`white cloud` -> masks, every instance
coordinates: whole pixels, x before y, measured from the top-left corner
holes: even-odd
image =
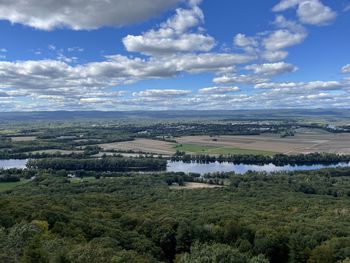
[[[303,26],[299,24],[294,21],[288,20],[282,15],[278,15],[273,23],[272,23],[277,29],[273,31],[260,32],[253,37],[250,37],[243,34],[237,34],[234,38],[234,42],[235,46],[244,50],[248,53],[254,54],[259,57],[270,62],[277,62],[285,59],[289,54],[285,49],[301,43],[304,41],[307,36],[307,31]]]
[[[286,49],[303,42],[307,35],[306,29],[298,22],[288,20],[278,14],[272,24],[276,27],[271,31],[261,32],[253,36],[238,33],[233,40],[234,45],[241,50],[240,54],[225,52],[210,52],[217,43],[214,38],[206,34],[202,26],[204,22],[203,11],[197,6],[202,0],[183,0],[188,3],[187,8],[178,8],[174,16],[164,22],[157,28],[138,35],[126,36],[123,41],[127,51],[139,52],[148,56],[130,57],[119,55],[108,56],[104,61],[88,63],[79,65],[74,64],[78,58],[64,54],[63,50],[54,46],[49,47],[51,56],[56,54],[56,60],[23,61],[11,62],[0,61],[0,110],[65,109],[127,109],[230,109],[253,108],[308,107],[319,107],[324,105],[340,107],[347,106],[350,99],[350,80],[336,81],[286,82],[272,83],[272,77],[297,70],[293,65],[282,61],[289,55]],[[217,86],[199,89],[194,95],[190,89],[150,89],[129,93],[125,91],[114,91],[118,86],[131,84],[142,80],[170,78],[183,74],[197,74],[210,73],[216,75],[213,81]],[[91,16],[81,13],[73,23],[69,18],[65,24],[63,18],[54,16],[42,18],[43,14],[38,14],[35,19],[20,23],[48,30],[58,27],[65,26],[76,29],[86,29],[95,28],[105,25],[121,25],[137,21],[132,19],[128,22],[121,16],[108,16],[124,10],[108,10],[105,18],[97,9],[97,13]],[[315,0],[293,1],[280,1],[279,7],[280,11],[295,7],[301,23],[322,25],[328,19],[324,7],[317,4]],[[65,3],[74,14],[71,4],[104,5],[117,1],[118,5],[133,4],[135,8],[132,12],[143,12],[146,18],[161,11],[182,0],[156,0],[163,6],[152,6],[150,10],[141,10],[137,3],[150,4],[148,0],[121,0],[97,1],[67,0]],[[256,91],[243,94],[236,84],[254,85]],[[15,0],[9,4],[9,8],[20,2],[34,3],[38,0]],[[23,97],[34,98],[25,104],[15,100]],[[64,50],[70,52],[83,52],[79,47],[73,47]],[[303,21],[303,17],[318,10],[308,21]],[[341,72],[350,72],[350,65],[345,65]],[[24,11],[16,7],[16,12],[30,14],[30,10]],[[302,2],[315,1],[308,6],[302,6]],[[53,1],[56,6],[62,6],[62,1]],[[60,13],[59,8],[46,13]],[[257,60],[256,64],[245,66]],[[264,64],[261,59],[270,62]],[[0,2],[0,18],[2,13]],[[42,9],[47,8],[45,2]],[[88,18],[82,20],[83,15]]]
[[[186,96],[192,92],[190,90],[186,90],[166,89],[149,89],[151,90],[147,90],[133,93],[133,96],[141,97],[145,97],[164,98],[170,98]]]
[[[253,38],[251,37],[247,37],[246,35],[239,33],[234,38],[234,44],[240,47],[256,46],[258,45],[257,41]]]
[[[78,47],[70,47],[72,48],[68,48],[67,51],[70,52],[83,52],[84,50],[84,48]]]
[[[163,55],[181,52],[191,52],[195,51],[208,52],[215,46],[215,39],[200,32],[191,32],[190,29],[195,27],[198,28],[204,21],[204,16],[202,11],[198,6],[194,6],[190,9],[184,9],[180,8],[176,10],[176,15],[169,19],[164,24],[163,22],[158,30],[151,30],[141,35],[133,36],[135,35],[128,35],[123,40],[124,45],[129,52],[138,52],[149,55]]]
[[[283,0],[278,3],[278,4],[273,7],[273,11],[275,12],[279,12],[284,11],[290,8],[294,7],[298,5],[305,0]]]
[[[255,86],[255,88],[260,89],[289,89],[310,90],[340,90],[348,86],[348,84],[343,82],[335,81],[313,81],[309,82],[291,82],[269,83],[260,83]]]
[[[262,58],[267,60],[268,61],[272,62],[276,61],[280,61],[283,60],[288,57],[289,53],[287,51],[281,50],[267,50],[262,53]]]
[[[337,16],[335,12],[331,10],[328,6],[324,6],[321,2],[317,1],[303,1],[299,6],[297,12],[297,14],[301,22],[305,24],[320,25],[324,25],[329,23],[334,20]]]
[[[86,29],[94,29],[105,26],[121,26],[145,20],[158,14],[168,9],[176,4],[180,0],[111,0],[107,1],[85,0],[67,0],[63,1],[53,0],[12,0],[10,1],[0,1],[0,20],[7,20],[13,23],[18,23],[39,29],[46,30],[51,30],[55,28],[66,27],[77,30]]]
[[[284,11],[288,9],[297,7],[297,14],[300,21],[305,24],[319,25],[323,25],[328,24],[336,18],[337,14],[329,7],[325,5],[319,0],[283,0],[273,8],[273,11],[278,12]]]
[[[217,84],[248,84],[248,85],[260,83],[265,82],[269,80],[269,78],[263,77],[256,75],[248,75],[242,74],[240,75],[225,75],[217,77],[213,79],[213,82]]]
[[[260,83],[255,86],[255,88],[260,89],[278,89],[295,88],[299,85],[297,83],[293,82],[284,82],[280,83]]]
[[[345,65],[343,68],[342,66],[341,72],[345,74],[346,73],[350,73],[350,64]]]
[[[6,53],[7,51],[8,50],[4,48],[0,48],[0,52],[2,53]]]
[[[204,51],[209,51],[215,46],[215,41],[212,37],[200,34],[188,34],[175,36],[171,33],[167,36],[160,36],[155,32],[149,32],[142,36],[133,36],[129,35],[123,39],[123,43],[129,52],[138,52],[149,55],[160,55],[171,54],[179,52]]]
[[[102,103],[111,102],[111,100],[106,98],[95,98],[91,97],[93,98],[81,98],[79,102],[85,104],[95,104]]]
[[[335,96],[332,96],[332,94],[323,93],[319,93],[317,94],[313,94],[304,96],[300,96],[300,99],[317,100],[331,99]]]
[[[286,73],[295,72],[298,68],[296,67],[291,64],[290,64],[283,62],[279,62],[277,63],[271,63],[257,64],[246,66],[245,69],[254,71],[255,74],[262,75],[272,76],[281,74]]]
[[[314,82],[309,82],[304,85],[305,88],[308,89],[312,89],[329,90],[338,90],[343,88],[347,85],[338,81],[312,81]]]
[[[80,97],[84,94],[109,89],[118,85],[127,84],[146,79],[153,79],[173,77],[183,73],[187,73],[218,72],[231,69],[234,64],[245,63],[251,61],[251,57],[242,55],[228,54],[205,53],[197,55],[192,54],[172,56],[164,58],[157,58],[145,59],[135,58],[133,59],[118,55],[114,56],[109,56],[106,61],[89,63],[84,65],[78,65],[72,66],[63,61],[51,60],[27,61],[10,62],[0,61],[0,89],[5,89],[26,90],[30,93],[37,93],[43,95],[65,95],[69,98]]]
[[[207,53],[195,55],[191,54],[179,56],[174,56],[170,58],[164,58],[164,65],[175,66],[180,71],[186,71],[191,73],[212,72],[228,71],[234,67],[234,65],[247,63],[255,59],[255,57],[247,55],[240,54],[218,53]]]
[[[276,31],[275,31],[268,36],[268,37],[263,40],[263,44],[266,50],[271,51],[275,51],[283,49],[302,43],[305,39],[307,35],[307,33],[303,31],[304,32],[291,32],[290,30],[286,29],[281,29]]]
[[[204,94],[224,94],[229,93],[236,92],[240,91],[240,88],[236,87],[207,87],[209,88],[205,88],[199,89],[199,93]]]

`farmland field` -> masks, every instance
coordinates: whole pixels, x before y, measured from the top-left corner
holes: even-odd
[[[138,139],[131,141],[103,144],[98,145],[106,152],[111,151],[128,151],[169,155],[174,154],[177,150],[195,154],[223,155],[228,154],[255,154],[272,155],[277,153],[294,154],[305,154],[313,152],[323,152],[343,154],[350,154],[350,133],[336,134],[317,131],[303,131],[298,133],[294,136],[283,138],[276,134],[268,134],[252,136],[233,136],[227,135],[211,137],[209,136],[185,136],[176,138],[177,143],[173,143],[164,141],[147,139]]]
[[[162,154],[171,155],[177,151],[173,148],[173,144],[168,142],[155,140],[145,139],[137,139],[133,141],[118,142],[116,143],[100,144],[99,146],[105,151],[115,150],[126,151],[130,151],[148,153]]]
[[[185,190],[202,189],[206,189],[206,188],[210,189],[217,188],[221,188],[225,186],[215,185],[213,185],[205,183],[198,183],[190,182],[188,183],[187,183],[183,186],[171,186],[168,188],[175,190]]]
[[[194,154],[201,154],[216,155],[241,154],[253,154],[260,155],[258,154],[267,155],[272,155],[276,153],[277,152],[259,150],[247,149],[236,148],[224,146],[218,146],[220,147],[214,146],[205,145],[187,144],[178,144],[174,146],[174,149],[184,152]]]
[[[209,136],[187,136],[176,139],[178,143],[184,145],[196,145],[204,147],[215,147],[220,150],[220,147],[231,147],[236,149],[240,149],[269,152],[276,152],[290,154],[317,152],[340,153],[346,154],[350,153],[350,134],[333,134],[327,133],[323,134],[319,133],[300,133],[293,137],[281,138],[275,135],[241,136],[224,136],[216,137],[215,140]]]
[[[16,182],[12,182],[0,183],[0,193],[8,191],[14,189],[14,188],[27,182],[22,180],[23,181]]]
[[[36,140],[36,137],[34,136],[20,136],[16,137],[11,137],[11,140],[14,142],[28,142]]]

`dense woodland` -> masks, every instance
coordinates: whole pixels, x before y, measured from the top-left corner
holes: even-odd
[[[131,171],[154,171],[165,170],[167,162],[165,159],[147,158],[117,158],[105,157],[107,158],[95,159],[82,159],[60,158],[31,159],[27,164],[27,167],[31,169],[43,169],[64,170],[68,170],[101,171],[120,172]]]
[[[1,194],[0,203],[0,262],[149,262],[240,262],[255,263],[279,262],[346,263],[350,257],[350,191],[348,187],[350,183],[349,169],[327,169],[320,172],[299,172],[267,175],[267,174],[250,173],[243,176],[231,174],[219,177],[228,179],[228,186],[215,189],[175,190],[168,186],[169,174],[126,174],[120,177],[90,180],[73,180],[51,171],[37,173],[36,179],[18,187],[12,191]],[[194,179],[185,175],[184,180]]]

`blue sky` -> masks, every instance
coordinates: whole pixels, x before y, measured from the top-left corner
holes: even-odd
[[[350,104],[350,0],[237,0],[233,1],[223,0],[111,0],[107,1],[77,0],[58,1],[52,0],[14,0],[9,3],[0,3],[0,111],[67,110],[106,110],[227,109],[292,108],[348,108]]]

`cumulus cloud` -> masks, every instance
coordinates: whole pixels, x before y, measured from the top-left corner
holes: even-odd
[[[260,89],[290,89],[311,90],[340,90],[348,86],[348,84],[344,82],[334,81],[313,81],[309,82],[291,82],[269,83],[260,83],[255,86],[255,88]]]
[[[286,73],[291,73],[297,71],[298,69],[297,67],[291,64],[284,62],[278,62],[274,63],[270,63],[256,64],[248,65],[244,67],[245,70],[254,71],[250,74],[226,74],[224,73],[213,79],[213,82],[217,84],[241,84],[254,85],[260,83],[265,83],[269,81],[272,77]]]
[[[70,65],[63,61],[51,60],[27,61],[10,62],[0,61],[0,89],[9,89],[21,91],[21,96],[56,95],[63,95],[67,97],[67,100],[79,99],[87,94],[92,97],[96,97],[96,92],[104,91],[106,96],[111,95],[109,89],[124,84],[128,84],[147,79],[155,79],[173,77],[183,73],[195,73],[210,72],[215,73],[231,69],[233,64],[251,62],[251,57],[243,55],[228,54],[220,53],[206,53],[197,55],[189,54],[180,55],[163,58],[152,58],[148,59],[130,58],[119,55],[107,57],[107,61],[89,63],[82,65]]]
[[[335,19],[336,17],[336,13],[329,8],[328,6],[324,6],[321,2],[317,1],[305,1],[300,4],[297,11],[298,16],[301,22],[306,24],[319,25],[324,25],[329,23]]]
[[[331,94],[323,93],[319,93],[317,94],[313,94],[304,96],[300,96],[300,99],[317,100],[332,99],[333,97],[333,95]]]
[[[151,90],[147,90],[133,93],[133,96],[141,97],[145,97],[164,98],[170,98],[186,96],[192,92],[190,90],[186,90],[166,89],[149,89]]]
[[[168,9],[176,4],[180,0],[111,0],[107,1],[85,0],[67,0],[63,1],[51,0],[12,0],[10,1],[0,1],[0,20],[7,20],[13,23],[18,23],[39,29],[46,30],[51,30],[55,28],[67,27],[75,30],[88,29],[94,29],[106,26],[121,26],[145,20],[158,14]]]
[[[229,93],[236,92],[240,91],[240,88],[236,87],[207,87],[209,88],[205,88],[199,89],[199,93],[202,94],[224,94]]]
[[[273,8],[273,11],[278,12],[284,11],[291,8],[297,8],[297,15],[300,21],[305,24],[319,25],[323,25],[328,24],[336,18],[337,14],[329,7],[325,5],[319,0],[283,0]]]
[[[213,79],[213,82],[217,84],[245,84],[249,85],[253,84],[262,83],[270,80],[268,78],[252,74],[251,75],[241,74],[234,74],[232,75],[225,75],[217,77]]]
[[[254,71],[255,74],[271,76],[277,75],[285,73],[295,72],[298,68],[293,65],[288,63],[283,62],[279,62],[277,63],[271,63],[257,64],[246,66],[245,69]]]
[[[236,109],[243,108],[320,107],[319,101],[330,106],[342,107],[347,106],[350,98],[350,80],[336,81],[292,82],[272,82],[275,76],[296,71],[297,67],[284,61],[289,54],[287,49],[303,42],[309,32],[300,23],[322,25],[331,21],[332,11],[317,0],[283,0],[273,10],[279,12],[292,8],[296,9],[299,22],[289,20],[278,14],[272,25],[276,28],[250,36],[240,33],[233,38],[233,44],[241,51],[237,54],[226,51],[216,52],[212,51],[216,44],[215,39],[207,34],[202,27],[204,23],[204,14],[198,6],[202,0],[156,0],[151,2],[144,0],[117,0],[101,1],[85,0],[47,1],[40,6],[41,13],[35,14],[26,4],[34,6],[40,2],[36,0],[15,0],[8,3],[5,18],[4,4],[0,2],[0,18],[42,29],[49,30],[59,27],[67,27],[75,29],[91,29],[106,25],[117,26],[133,23],[157,14],[181,1],[186,3],[188,7],[178,8],[173,16],[154,29],[140,34],[126,36],[123,40],[126,50],[132,52],[138,52],[147,56],[133,57],[118,55],[107,56],[103,61],[81,64],[76,64],[79,60],[53,45],[48,47],[55,60],[22,61],[12,62],[0,61],[0,110],[77,109],[179,109]],[[207,73],[215,74],[213,81],[217,86],[202,88],[195,94],[189,89],[148,89],[135,92],[115,91],[119,86],[131,84],[142,80],[172,78],[182,74],[198,74]],[[256,91],[245,94],[235,85],[239,84],[253,85]],[[78,4],[92,7],[96,13],[91,14],[83,8],[76,12]],[[15,101],[23,97],[34,98],[25,104]],[[74,47],[63,50],[69,52],[83,52],[81,48]],[[343,73],[350,73],[350,65],[345,65],[342,70]],[[61,6],[68,14],[61,15]],[[96,5],[107,10],[104,14]],[[144,14],[136,17],[137,12]],[[46,6],[50,1],[52,6]]]
[[[341,72],[345,74],[346,73],[350,73],[350,64],[345,65],[343,68],[342,66]]]
[[[215,46],[215,38],[199,32],[198,28],[204,21],[204,15],[201,9],[196,5],[189,9],[184,9],[180,8],[176,10],[176,14],[165,22],[161,24],[159,30],[151,30],[141,35],[128,35],[123,40],[124,45],[129,52],[139,52],[148,55],[163,55],[181,52],[191,52],[195,51],[208,52]],[[198,32],[190,32],[191,28],[196,28]]]
[[[270,62],[275,62],[280,61],[285,59],[289,54],[285,49],[300,44],[304,41],[307,36],[307,31],[303,26],[299,24],[294,21],[288,20],[282,15],[278,15],[272,24],[278,29],[271,31],[261,32],[252,37],[239,33],[234,38],[234,42],[235,46],[244,50],[248,53],[254,54],[259,57]]]
[[[305,39],[307,35],[308,34],[304,31],[297,32],[293,32],[287,29],[281,29],[271,33],[268,37],[263,40],[263,44],[266,50],[271,51],[276,51],[287,48],[302,43]]]
[[[250,37],[245,35],[245,34],[240,33],[236,35],[233,40],[234,44],[235,45],[240,48],[241,48],[247,52],[252,53],[257,52],[257,50],[259,46],[259,42],[257,38],[255,37]]]
[[[96,98],[93,97],[89,98],[81,98],[79,102],[85,104],[103,104],[109,102],[111,102],[111,100],[107,98]]]
[[[269,34],[263,41],[263,45],[268,52],[275,52],[275,56],[278,53],[280,57],[284,53],[280,53],[282,49],[285,49],[303,42],[307,36],[307,33],[304,27],[293,21],[288,20],[283,16],[280,15],[275,18],[274,25],[278,27],[279,29]]]
[[[281,50],[267,50],[263,52],[262,53],[262,58],[266,60],[271,62],[275,61],[279,61],[283,60],[288,57],[289,53],[287,51]]]

